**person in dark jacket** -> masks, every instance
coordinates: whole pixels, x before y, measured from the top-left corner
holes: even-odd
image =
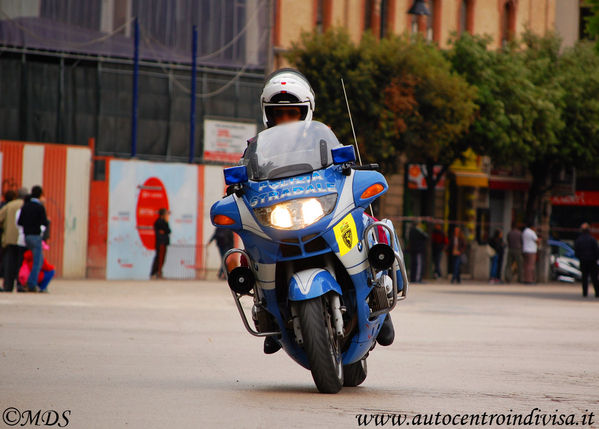
[[[27,287],[30,292],[36,292],[38,288],[38,277],[43,263],[42,248],[42,226],[46,227],[48,223],[46,212],[41,200],[43,193],[42,187],[37,185],[32,187],[31,196],[24,204],[21,210],[17,224],[23,227],[26,245],[33,255],[33,261],[32,268],[27,283]]]
[[[159,217],[157,219],[154,224],[155,238],[156,242],[155,243],[156,252],[152,267],[151,274],[151,278],[163,278],[162,270],[166,257],[167,247],[170,243],[170,235],[171,231],[168,223],[170,212],[165,208],[161,208],[158,212]]]
[[[411,265],[411,269],[410,271],[411,277],[410,282],[417,283],[421,283],[425,257],[427,238],[428,240],[428,235],[421,229],[419,224],[414,224],[410,230],[409,235],[409,249]]]
[[[599,258],[599,247],[597,241],[590,235],[590,228],[588,223],[583,223],[581,226],[581,233],[575,242],[574,248],[576,257],[580,260],[580,265],[582,277],[582,293],[583,297],[588,297],[588,277],[590,276],[593,283],[596,298],[599,298],[599,285],[597,261]]]
[[[217,246],[222,260],[226,252],[231,249],[234,245],[234,238],[233,233],[231,230],[223,228],[216,228],[215,232],[208,243],[209,245],[212,241],[216,241]],[[222,264],[218,274],[219,279],[225,279],[225,273]]]
[[[435,278],[442,277],[441,269],[440,267],[442,254],[448,243],[448,239],[442,229],[440,224],[435,224],[432,234],[431,239],[432,249],[432,253],[434,265],[434,274]]]
[[[503,237],[503,233],[500,229],[496,229],[493,236],[489,241],[489,245],[496,253],[491,257],[490,280],[491,283],[497,283],[501,282],[501,270],[503,263],[505,244]]]

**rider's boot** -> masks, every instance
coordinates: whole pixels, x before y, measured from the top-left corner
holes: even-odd
[[[264,347],[263,349],[265,354],[272,354],[277,352],[281,347],[280,343],[277,341],[271,336],[266,336],[264,342]]]
[[[393,343],[395,334],[393,324],[391,319],[390,314],[387,314],[385,319],[379,332],[376,340],[381,346],[388,346]]]

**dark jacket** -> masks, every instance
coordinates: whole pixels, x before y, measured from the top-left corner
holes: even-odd
[[[502,255],[504,252],[505,244],[501,238],[492,237],[489,241],[489,245],[494,249],[497,255]]]
[[[164,219],[159,217],[154,224],[154,228],[156,240],[156,248],[160,245],[170,245],[170,240],[169,236],[171,232],[168,222]]]
[[[426,250],[426,245],[428,237],[427,234],[422,231],[416,227],[412,227],[409,233],[409,249],[411,253],[424,253]]]
[[[41,235],[41,226],[48,226],[48,221],[45,209],[39,200],[33,198],[24,203],[17,223],[23,227],[24,233],[26,235]]]
[[[216,228],[215,232],[209,242],[216,240],[217,246],[222,249],[228,250],[234,247],[234,237],[232,231],[222,228]]]
[[[591,235],[589,231],[583,231],[576,240],[574,246],[575,250],[575,254],[578,259],[582,261],[594,261],[599,259],[599,247],[597,242]]]

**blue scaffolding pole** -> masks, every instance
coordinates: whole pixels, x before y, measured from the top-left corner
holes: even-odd
[[[195,127],[196,105],[196,93],[197,57],[197,43],[198,37],[196,24],[193,26],[192,55],[191,86],[190,101],[190,124],[189,159],[189,163],[193,162],[195,155]]]
[[[131,157],[135,157],[137,150],[137,136],[138,114],[138,88],[139,66],[139,27],[138,18],[136,17],[134,21],[134,60],[133,83],[132,105],[131,126]]]

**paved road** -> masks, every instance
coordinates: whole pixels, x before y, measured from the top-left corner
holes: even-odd
[[[0,412],[11,406],[23,410],[71,410],[68,428],[171,428],[358,427],[357,414],[406,413],[410,419],[421,413],[529,413],[535,406],[546,412],[575,413],[578,420],[586,410],[599,414],[599,299],[581,299],[579,285],[511,286],[426,284],[412,287],[410,297],[392,313],[398,334],[391,348],[376,347],[369,360],[369,375],[363,386],[343,389],[338,395],[318,395],[309,372],[292,362],[282,351],[269,357],[262,353],[262,341],[246,334],[224,282],[139,282],[55,281],[50,294],[0,294]]]

